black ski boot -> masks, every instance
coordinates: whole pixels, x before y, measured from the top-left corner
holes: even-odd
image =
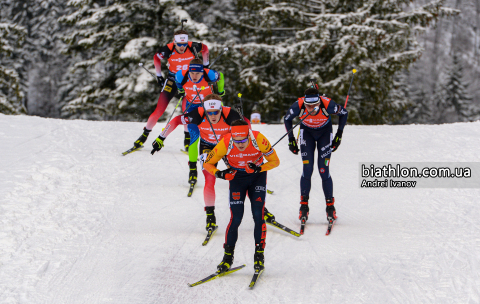
[[[224,247],[225,250],[223,259],[221,263],[217,266],[217,273],[221,273],[229,270],[233,263],[234,257],[234,252],[235,246],[230,246],[225,244]]]
[[[190,139],[190,133],[188,132],[184,132],[184,143],[185,151],[187,152],[189,151]]]
[[[256,244],[254,258],[254,269],[259,271],[264,269],[264,249],[261,244]]]
[[[205,207],[206,215],[207,215],[206,222],[206,230],[213,229],[216,227],[216,218],[214,212],[215,207],[213,206],[209,207]]]
[[[196,162],[189,162],[190,171],[189,172],[189,178],[188,182],[191,184],[195,184],[197,181],[197,171]]]
[[[148,137],[148,136],[151,131],[151,130],[146,129],[146,127],[145,126],[143,130],[143,134],[134,142],[134,147],[137,148],[142,147],[145,142]]]
[[[267,223],[271,223],[275,221],[275,216],[267,210],[266,206],[264,209],[264,219]]]
[[[326,208],[327,220],[331,221],[330,220],[330,219],[335,220],[337,219],[336,212],[334,205],[335,200],[333,197],[330,199],[326,199]]]
[[[308,203],[309,197],[307,196],[301,196],[301,200],[300,204],[301,204],[299,211],[299,218],[300,220],[304,219],[305,221],[308,220],[309,210]]]

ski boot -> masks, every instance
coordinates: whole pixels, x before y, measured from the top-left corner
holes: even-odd
[[[225,250],[223,259],[221,263],[217,266],[217,273],[220,273],[225,272],[229,270],[233,263],[234,257],[234,252],[235,246],[230,246],[225,244],[224,247]]]
[[[206,215],[207,215],[206,222],[206,228],[207,232],[209,229],[215,229],[216,225],[216,218],[214,212],[215,207],[213,206],[208,206],[210,207],[205,207]]]
[[[197,181],[197,171],[196,162],[189,162],[190,171],[189,172],[189,178],[188,183],[193,184],[195,184]]]
[[[330,199],[326,199],[326,209],[327,219],[328,221],[337,219],[336,212],[334,205],[335,200],[333,197]]]
[[[187,152],[189,151],[190,139],[190,133],[188,132],[184,132],[184,143],[185,151]]]
[[[148,136],[151,131],[151,130],[146,129],[146,127],[145,126],[143,130],[143,134],[134,142],[134,147],[137,148],[142,147],[145,142],[148,137]]]
[[[256,244],[254,258],[254,269],[260,271],[264,269],[264,249],[262,245],[260,244]]]
[[[302,220],[308,220],[309,211],[308,202],[309,197],[307,196],[301,196],[301,200],[300,204],[301,204],[299,211],[299,219]]]
[[[275,221],[275,216],[267,210],[266,206],[264,209],[264,219],[267,223],[271,223]]]

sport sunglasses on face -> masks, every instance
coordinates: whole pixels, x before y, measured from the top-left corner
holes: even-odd
[[[176,43],[177,46],[181,47],[185,47],[189,44],[187,43]]]
[[[238,143],[236,144],[245,143],[248,141],[248,137],[245,138],[241,140],[237,140],[233,139],[233,142]]]
[[[209,116],[210,115],[215,115],[219,114],[220,111],[218,110],[216,111],[207,112]]]

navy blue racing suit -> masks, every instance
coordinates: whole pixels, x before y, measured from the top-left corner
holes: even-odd
[[[334,114],[339,116],[339,123],[338,130],[343,130],[346,124],[348,115],[346,109],[329,98],[322,96],[320,98],[322,104],[319,111],[313,115],[308,115],[304,105],[304,97],[298,99],[290,108],[284,118],[284,123],[287,130],[292,129],[292,120],[299,115],[299,119],[306,118],[300,125],[300,135],[298,141],[299,146],[303,163],[303,173],[300,182],[301,196],[308,197],[311,189],[311,178],[314,166],[314,157],[315,149],[318,149],[318,169],[322,179],[322,183],[325,199],[329,199],[333,197],[333,185],[331,176],[329,172],[329,167],[331,155],[331,146],[333,138],[332,129],[332,124],[330,115]],[[289,140],[295,139],[292,131],[289,135]]]

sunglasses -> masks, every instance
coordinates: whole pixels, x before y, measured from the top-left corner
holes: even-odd
[[[245,138],[241,140],[236,140],[232,138],[233,142],[238,144],[243,143],[249,142],[248,141],[248,137]]]
[[[177,46],[181,47],[185,47],[189,44],[187,43],[176,43]]]
[[[220,113],[220,111],[218,110],[216,111],[207,112],[209,116],[210,115],[216,115]]]

